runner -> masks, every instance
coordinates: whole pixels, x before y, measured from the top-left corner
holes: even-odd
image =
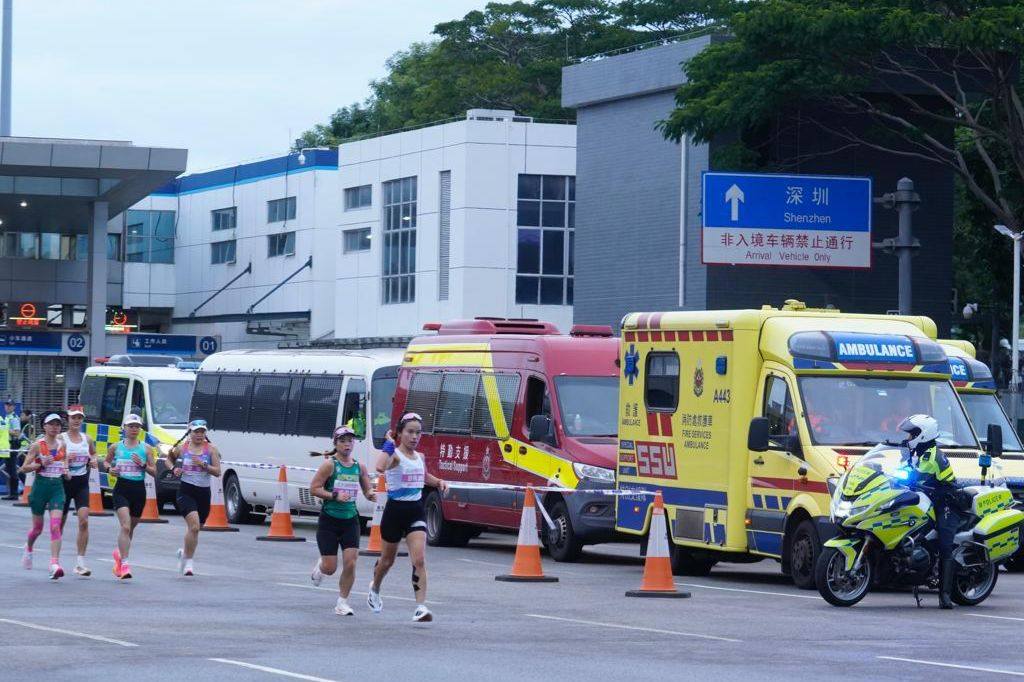
[[[360,487],[368,500],[375,501],[376,495],[371,486],[368,475],[352,456],[356,432],[347,426],[340,426],[333,431],[334,449],[332,456],[319,467],[310,484],[310,492],[314,496],[324,500],[319,517],[316,537],[320,555],[311,575],[313,584],[319,587],[324,575],[333,575],[337,567],[337,556],[339,545],[342,551],[343,568],[339,581],[339,596],[334,610],[337,615],[350,616],[355,614],[347,602],[354,580],[361,532],[356,502],[357,495]]]
[[[383,580],[394,562],[400,540],[405,536],[412,564],[412,584],[417,605],[413,617],[413,621],[428,622],[434,618],[426,606],[427,578],[425,563],[426,526],[422,496],[422,489],[425,484],[436,487],[444,494],[448,488],[448,483],[426,472],[423,455],[415,450],[420,438],[422,419],[418,414],[408,413],[402,417],[397,426],[398,444],[396,448],[392,432],[388,432],[377,470],[385,472],[388,491],[388,498],[381,520],[382,554],[375,567],[374,577],[369,587],[367,602],[373,612],[381,612],[383,604],[379,591]]]
[[[68,431],[61,436],[61,446],[69,473],[63,484],[65,496],[61,526],[62,533],[67,520],[72,501],[74,501],[78,523],[78,532],[76,538],[77,550],[76,565],[74,571],[77,575],[85,577],[92,574],[84,562],[89,538],[89,498],[90,468],[97,466],[95,443],[80,430],[85,419],[82,405],[70,405],[68,409]]]
[[[30,446],[24,464],[19,468],[19,473],[38,472],[29,497],[32,519],[32,525],[23,554],[22,564],[25,569],[32,569],[32,554],[34,543],[42,532],[45,511],[50,510],[51,555],[49,577],[54,580],[63,576],[64,572],[59,563],[61,544],[61,522],[64,499],[63,479],[67,474],[64,455],[60,448],[61,443],[59,436],[63,423],[59,415],[52,413],[44,419],[44,436]]]
[[[174,475],[182,478],[176,500],[178,510],[185,518],[187,525],[183,547],[177,550],[179,574],[192,577],[195,573],[193,561],[201,526],[205,523],[209,513],[211,499],[210,476],[220,476],[220,453],[207,439],[207,424],[205,420],[197,419],[189,423],[188,430],[188,440],[186,444],[173,446],[167,458]]]
[[[118,477],[113,490],[113,505],[120,524],[117,549],[113,551],[114,564],[113,573],[118,579],[128,579],[132,577],[128,559],[133,534],[143,512],[146,500],[145,473],[156,476],[155,459],[155,449],[138,440],[143,421],[137,414],[129,414],[123,422],[123,441],[109,446],[105,462],[109,471]]]

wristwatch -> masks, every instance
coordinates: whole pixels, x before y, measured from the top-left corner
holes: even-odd
[[[336,490],[332,490],[331,494],[333,502],[338,500],[338,493]]]

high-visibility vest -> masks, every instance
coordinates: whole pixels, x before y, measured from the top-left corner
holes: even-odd
[[[0,418],[0,459],[7,459],[11,453],[7,451],[10,449],[10,436],[11,416],[7,415],[2,415]]]

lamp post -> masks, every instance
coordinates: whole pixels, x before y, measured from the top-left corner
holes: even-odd
[[[1011,411],[1015,427],[1017,426],[1019,393],[1020,388],[1018,348],[1019,342],[1020,290],[1021,242],[1022,234],[1014,231],[1004,225],[995,225],[994,227],[997,232],[1013,240],[1013,297],[1011,309],[1012,318],[1011,327],[1011,374],[1010,387],[1012,406]]]

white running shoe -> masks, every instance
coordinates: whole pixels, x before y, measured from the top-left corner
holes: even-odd
[[[86,577],[91,576],[91,570],[87,568],[84,564],[80,564],[75,566],[74,570],[75,574],[82,577]]]
[[[192,577],[195,573],[194,565],[192,560],[186,560],[183,575],[187,577]]]
[[[56,580],[64,576],[64,572],[61,566],[58,563],[54,562],[50,564],[49,577],[52,580]]]
[[[380,613],[383,608],[383,602],[379,593],[375,588],[374,584],[371,582],[368,589],[367,599],[367,603],[370,609],[375,613]]]
[[[318,559],[312,571],[310,578],[313,585],[319,587],[324,577],[320,567],[320,560]]]
[[[413,617],[413,621],[418,622],[430,622],[433,620],[433,616],[430,610],[423,604],[419,604],[416,608]]]
[[[178,570],[179,574],[184,574],[185,570],[185,560],[183,551],[182,547],[176,550],[176,554],[178,561]]]
[[[345,598],[339,596],[334,611],[336,615],[343,616],[353,616],[354,612]]]
[[[22,559],[21,563],[23,568],[27,570],[31,570],[33,565],[32,552],[26,548],[23,551]]]

